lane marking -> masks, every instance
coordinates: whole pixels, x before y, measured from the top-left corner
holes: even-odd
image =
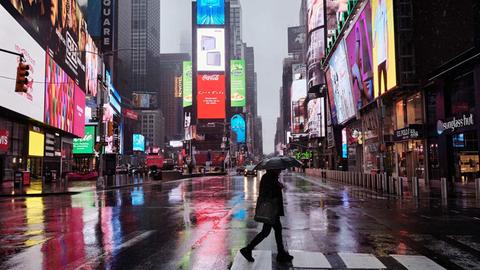
[[[289,250],[290,254],[295,257],[294,258],[292,264],[294,268],[316,268],[329,269],[333,267],[331,265],[323,253],[317,252],[312,252],[296,250]]]
[[[347,268],[352,269],[386,269],[386,266],[372,254],[352,253],[338,253],[338,254],[343,261]]]
[[[312,180],[311,179],[304,176],[298,175],[296,175],[296,177],[301,178],[301,179],[316,185],[327,189],[330,190],[335,190],[335,188],[331,187],[331,186],[320,183],[318,181]]]
[[[123,243],[117,247],[116,246],[114,250],[107,252],[106,252],[92,259],[77,267],[76,269],[83,269],[92,264],[107,256],[108,256],[114,253],[119,253],[123,251],[123,250],[133,246],[142,241],[146,239],[156,232],[155,230],[151,230],[149,231],[145,231],[142,233]]]
[[[424,256],[406,255],[389,255],[392,257],[406,268],[409,270],[423,269],[434,270],[447,270],[428,258]]]
[[[235,257],[234,261],[230,270],[251,270],[255,269],[262,270],[268,270],[272,269],[272,252],[265,250],[255,250],[251,253],[255,260],[254,262],[248,262],[239,251],[237,253]]]

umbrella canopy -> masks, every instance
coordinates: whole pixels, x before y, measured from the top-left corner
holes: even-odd
[[[256,165],[255,170],[265,170],[282,169],[280,170],[286,169],[292,167],[302,167],[303,163],[292,157],[287,157],[282,156],[278,157],[266,158]]]

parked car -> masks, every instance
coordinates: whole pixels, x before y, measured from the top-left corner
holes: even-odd
[[[247,165],[245,168],[244,172],[244,176],[248,176],[250,175],[257,176],[257,170],[255,169],[255,165]]]

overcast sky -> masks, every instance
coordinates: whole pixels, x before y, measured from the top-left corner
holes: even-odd
[[[243,11],[243,40],[255,48],[255,68],[258,75],[258,110],[263,122],[263,132],[264,152],[268,154],[274,151],[274,140],[276,129],[276,120],[279,115],[279,91],[282,81],[282,60],[288,56],[287,47],[287,27],[298,25],[298,17],[301,0],[240,0]],[[191,0],[161,0],[161,53],[168,53],[182,52],[180,44],[185,38],[190,43],[191,31]]]

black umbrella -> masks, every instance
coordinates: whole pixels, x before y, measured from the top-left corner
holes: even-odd
[[[302,167],[303,163],[292,157],[278,156],[280,157],[277,157],[267,158],[263,160],[255,166],[255,170],[270,170],[279,169],[281,170],[286,169],[292,167]]]

